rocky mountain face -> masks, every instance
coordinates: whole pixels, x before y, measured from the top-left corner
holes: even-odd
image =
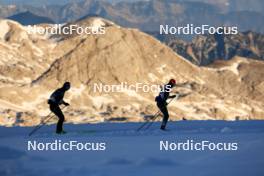
[[[10,20],[1,20],[0,27],[0,45],[1,49],[0,70],[1,75],[0,80],[0,124],[8,126],[15,125],[28,126],[38,124],[49,112],[47,100],[52,92],[66,81],[72,82],[72,88],[65,94],[65,101],[70,102],[71,106],[65,109],[66,122],[75,123],[94,123],[111,121],[115,122],[130,121],[142,121],[157,111],[154,99],[158,92],[152,91],[145,92],[141,89],[125,89],[113,92],[96,90],[94,85],[120,85],[124,82],[128,85],[135,85],[139,83],[146,85],[163,85],[171,78],[175,78],[181,86],[174,88],[173,93],[179,92],[186,95],[169,105],[171,120],[188,119],[198,119],[202,120],[215,119],[233,120],[238,119],[261,119],[264,114],[263,108],[264,72],[264,62],[237,57],[229,61],[219,62],[209,67],[198,67],[177,54],[171,49],[154,38],[136,29],[123,28],[107,20],[100,18],[89,18],[78,22],[78,25],[105,27],[105,34],[95,35],[87,34],[66,36],[62,35],[41,35],[37,33],[29,34],[25,26]],[[58,119],[53,118],[52,123]]]
[[[130,27],[137,28],[143,31],[152,32],[158,32],[160,24],[165,24],[173,26],[183,26],[187,23],[192,24],[195,26],[200,26],[204,24],[215,26],[221,26],[223,25],[228,26],[233,25],[237,26],[240,31],[252,30],[256,32],[264,33],[263,16],[262,10],[259,7],[263,6],[263,1],[259,2],[258,0],[247,2],[239,3],[235,0],[231,1],[224,0],[214,1],[200,0],[196,1],[162,0],[140,1],[112,3],[106,1],[92,0],[86,0],[82,1],[74,1],[65,5],[47,5],[38,7],[34,7],[29,5],[23,5],[15,6],[16,10],[12,14],[27,11],[29,11],[36,15],[49,18],[58,23],[72,22],[90,16],[99,16],[110,20],[125,27]],[[0,11],[0,17],[6,17],[7,13]],[[251,7],[251,9],[247,9],[246,7]]]
[[[50,40],[47,40],[48,36],[44,35],[39,35],[35,34],[29,35],[26,28],[18,23],[10,20],[0,20],[0,56],[1,58],[0,63],[1,83],[5,85],[14,85],[30,83],[33,78],[47,69],[49,65],[52,61],[52,57],[57,56],[56,51],[49,52],[58,45]]]
[[[230,60],[235,56],[239,56],[259,60],[264,60],[264,35],[252,32],[246,32],[244,33],[240,33],[236,35],[201,35],[194,38],[192,42],[189,43],[181,40],[176,39],[168,40],[166,41],[168,46],[170,47],[176,52],[189,60],[197,65],[202,65],[202,66],[210,64],[218,60]]]

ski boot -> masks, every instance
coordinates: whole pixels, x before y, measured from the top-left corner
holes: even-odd
[[[160,129],[165,131],[166,129],[166,125],[161,125]]]

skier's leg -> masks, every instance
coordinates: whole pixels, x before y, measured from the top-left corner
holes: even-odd
[[[166,106],[164,106],[160,109],[163,114],[163,120],[161,125],[161,129],[164,130],[165,130],[167,122],[169,118],[169,116],[168,111]]]
[[[65,119],[63,114],[60,108],[58,107],[60,106],[52,105],[51,104],[51,108],[50,108],[53,113],[59,118],[58,123],[57,121],[56,133],[61,133],[63,130],[63,125],[64,119]]]
[[[65,119],[63,114],[60,108],[58,106],[57,114],[59,115],[57,115],[59,118],[57,125],[57,130],[56,131],[57,133],[61,133],[63,130],[63,123]]]

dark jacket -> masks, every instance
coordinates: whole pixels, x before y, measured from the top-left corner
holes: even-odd
[[[58,89],[52,93],[48,101],[48,104],[52,104],[59,105],[65,103],[63,100],[64,94],[65,94],[65,90],[62,88],[60,88]]]
[[[169,95],[172,88],[172,86],[173,85],[168,84],[164,85],[164,86],[157,97],[155,99],[156,102],[160,104],[166,104],[166,100],[171,97]]]

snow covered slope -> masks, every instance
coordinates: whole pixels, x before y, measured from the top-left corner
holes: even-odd
[[[48,175],[79,176],[87,175],[92,176],[144,176],[148,175],[155,176],[173,175],[190,176],[232,176],[236,175],[243,176],[264,176],[264,171],[263,167],[264,161],[264,154],[263,150],[264,146],[264,121],[237,121],[233,122],[219,121],[182,121],[178,122],[169,123],[169,131],[165,132],[158,130],[159,123],[153,125],[149,131],[135,132],[140,123],[126,123],[120,124],[106,123],[94,125],[66,125],[68,134],[62,136],[53,134],[54,126],[45,126],[31,137],[27,136],[32,128],[27,127],[14,127],[12,128],[0,127],[0,176],[24,176],[35,175],[44,176]],[[67,142],[71,140],[81,142],[106,142],[106,151],[27,151],[27,140],[41,142],[53,142],[56,140]],[[160,140],[172,142],[185,142],[190,139],[196,142],[205,140],[216,143],[220,142],[231,143],[237,143],[238,148],[234,151],[212,151],[208,150],[200,151],[160,151]]]

